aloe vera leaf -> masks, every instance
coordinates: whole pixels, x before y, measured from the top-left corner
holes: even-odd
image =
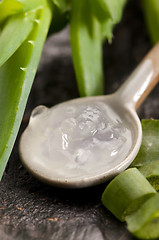
[[[134,168],[132,168],[123,172],[116,177],[109,183],[104,192],[102,196],[102,202],[119,220],[124,221],[126,216],[137,210],[142,204],[144,202],[149,198],[153,196],[156,192],[155,190],[142,174],[140,173],[138,169]]]
[[[121,21],[123,11],[127,0],[119,0],[121,1],[116,0],[112,1],[108,0],[91,0],[92,7],[95,15],[96,16],[100,23],[102,28],[103,40],[108,39],[109,42],[111,42],[113,35],[113,29],[115,25],[116,24]]]
[[[156,161],[145,165],[141,167],[139,167],[139,170],[147,179],[156,191],[159,191],[159,160],[156,160]]]
[[[123,9],[127,1],[127,0],[95,0],[91,0],[93,5],[95,5],[94,9],[98,18],[100,21],[105,20],[108,18],[108,17],[111,18],[114,24],[118,23],[121,20]],[[105,19],[104,18],[105,15]]]
[[[151,40],[153,44],[157,43],[159,40],[159,30],[158,32],[159,26],[159,1],[157,0],[142,0],[142,5],[143,11],[145,18],[145,19],[150,36]]]
[[[31,11],[31,10],[35,10],[44,6],[46,1],[47,0],[33,0],[35,1],[31,0],[18,0],[23,6],[24,12]],[[48,3],[51,4],[51,2],[52,1],[48,0]]]
[[[133,162],[132,161],[131,167],[137,167],[144,166],[144,165],[155,161],[159,159],[159,120],[155,120],[151,119],[149,120],[142,120],[142,124],[143,138],[142,142],[141,147],[137,156]]]
[[[115,24],[119,23],[121,20],[124,8],[126,4],[127,0],[117,0],[113,1],[107,0],[94,0],[94,2],[98,3],[105,12],[105,16],[110,16],[106,18],[105,17],[105,21],[103,21],[102,26],[102,30],[103,40],[107,39],[109,43],[111,43],[113,36],[113,31]],[[98,9],[97,7],[96,9]]]
[[[92,0],[92,8],[94,12],[95,15],[99,21],[101,25],[101,27],[103,38],[103,42],[106,39],[108,39],[109,42],[111,42],[113,35],[113,31],[114,25],[113,20],[112,20],[108,11],[106,12],[102,7],[97,0]]]
[[[19,47],[22,43],[27,37],[31,31],[33,27],[33,22],[35,18],[35,12],[31,11],[24,14],[19,14],[15,16],[9,18],[9,19],[5,25],[0,35],[0,66],[2,66],[10,57]]]
[[[4,22],[9,16],[19,13],[23,11],[23,7],[22,3],[18,2],[20,1],[14,0],[2,0],[0,3],[0,23]]]
[[[102,29],[102,34],[103,42],[106,38],[110,44],[111,43],[113,36],[113,30],[114,26],[113,22],[110,18],[107,20],[101,25]]]
[[[141,239],[159,239],[159,194],[156,194],[156,195],[146,201],[137,211],[130,215],[126,217],[126,221],[128,225],[128,229],[132,234]]]
[[[63,13],[67,11],[69,6],[69,1],[67,0],[52,0],[53,3],[59,8],[62,13],[63,11]]]
[[[70,33],[72,52],[73,62],[77,79],[79,91],[81,96],[85,96],[98,95],[103,94],[103,77],[102,56],[102,48],[101,44],[102,40],[101,27],[99,23],[93,13],[90,2],[83,0],[78,1],[76,0],[72,0],[72,4],[70,24]]]
[[[91,0],[93,11],[97,18],[100,22],[105,22],[107,19],[111,18],[110,12],[109,12],[107,8],[103,7],[100,0]]]
[[[34,21],[34,25],[32,30],[28,37],[14,54],[0,69],[0,97],[1,95],[0,104],[0,163],[0,179],[3,173],[14,143],[21,121],[26,103],[38,65],[42,49],[50,24],[52,16],[52,10],[50,6],[46,0],[45,5],[41,8],[36,11],[37,15]]]

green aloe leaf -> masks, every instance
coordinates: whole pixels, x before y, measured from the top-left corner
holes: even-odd
[[[127,2],[127,0],[113,0],[115,1],[109,0],[93,0],[94,11],[97,17],[101,23],[102,27],[103,40],[107,39],[109,43],[111,43],[113,36],[113,31],[115,24],[119,23],[121,20],[124,8]]]
[[[69,5],[69,1],[67,0],[52,0],[53,3],[59,8],[61,12],[66,12],[68,9]]]
[[[142,124],[143,138],[141,147],[139,152],[137,156],[133,162],[132,161],[131,167],[137,167],[144,166],[144,165],[155,161],[159,159],[159,120],[155,120],[151,119],[149,120],[142,120]]]
[[[0,66],[4,64],[8,59],[19,47],[25,39],[26,39],[33,27],[33,22],[35,18],[35,14],[37,13],[31,11],[24,14],[19,14],[15,16],[9,18],[2,31],[0,34]]]
[[[159,26],[159,1],[157,0],[142,0],[142,2],[143,12],[145,16],[145,20],[147,24],[148,29],[150,36],[151,39],[153,44],[157,43],[159,40],[159,30],[158,32]]]
[[[1,178],[14,143],[23,115],[27,100],[32,84],[38,65],[42,49],[50,24],[52,16],[52,10],[47,0],[43,0],[43,6],[36,10],[36,17],[34,20],[34,25],[31,32],[26,39],[13,55],[9,58],[7,62],[1,66],[0,71],[0,97],[1,95],[0,104],[0,163],[0,178]]]
[[[31,0],[18,0],[23,6],[24,12],[30,11],[33,10],[35,11],[39,8],[43,8],[45,3],[47,0],[33,0],[35,1]],[[49,0],[48,0],[48,4],[51,4],[49,2],[51,1]]]
[[[97,17],[100,21],[104,21],[108,19],[109,17],[112,20],[113,24],[114,24],[118,23],[121,19],[123,11],[123,9],[127,1],[127,0],[95,0],[91,0],[92,3],[94,8],[93,8],[95,12]]]
[[[19,13],[23,11],[23,7],[22,3],[21,3],[17,0],[4,0],[0,2],[0,24],[5,21],[8,17],[14,14],[15,14]]]
[[[126,220],[125,219],[125,216],[127,216],[131,214],[137,210],[146,200],[156,194],[156,192],[154,189],[146,179],[140,172],[137,168],[131,168],[121,173],[117,176],[109,183],[104,192],[102,196],[102,202],[116,217],[122,221]]]
[[[149,163],[141,167],[139,167],[139,170],[147,179],[156,191],[159,191],[159,160],[156,160],[156,161]]]
[[[131,233],[137,237],[137,238],[146,240],[147,239],[159,239],[159,194],[156,194],[156,195],[146,201],[137,211],[130,215],[126,217],[126,221],[128,225],[128,229]]]
[[[113,0],[115,1],[109,0],[98,0],[101,5],[105,11],[108,11],[110,15],[111,19],[112,19],[114,24],[118,23],[121,19],[123,11],[123,9],[127,1],[128,0]]]
[[[103,4],[100,4],[104,1],[96,0],[92,0],[92,6],[94,13],[99,21],[101,22],[105,22],[106,20],[111,18],[110,12],[109,12],[108,8],[103,7]]]
[[[112,19],[108,18],[110,19],[108,19],[104,22],[103,23],[101,26],[102,28],[102,36],[103,40],[107,39],[109,43],[111,43],[113,36],[113,31],[114,25]]]
[[[85,96],[98,95],[103,94],[103,77],[102,56],[102,37],[101,28],[100,24],[94,15],[93,11],[91,7],[90,1],[80,0],[81,1],[72,0],[72,4],[70,26],[70,32],[72,52],[73,61],[80,94],[81,96]]]

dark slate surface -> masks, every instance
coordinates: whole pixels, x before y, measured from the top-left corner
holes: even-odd
[[[55,188],[41,183],[29,174],[22,165],[19,156],[18,149],[19,137],[26,126],[32,109],[36,106],[40,104],[51,106],[62,101],[78,97],[77,87],[75,81],[75,76],[73,70],[69,44],[68,29],[53,37],[50,37],[46,43],[36,78],[32,89],[19,134],[0,186],[0,240],[37,240],[101,240],[132,240],[133,238],[128,232],[124,223],[121,223],[112,216],[102,205],[100,199],[106,184],[91,188],[76,190],[67,190]],[[123,17],[123,21],[116,27],[114,35],[115,35],[112,45],[105,44],[104,49],[104,62],[106,93],[111,93],[117,89],[139,62],[151,46],[143,20],[143,17],[137,0],[134,0],[129,2]],[[159,102],[158,97],[159,87],[158,85],[140,108],[139,113],[140,118],[159,118]]]

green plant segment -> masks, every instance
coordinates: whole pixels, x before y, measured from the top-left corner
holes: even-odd
[[[23,11],[23,7],[22,3],[18,2],[20,1],[14,0],[8,0],[0,2],[0,23],[2,24],[8,17]]]
[[[142,143],[140,149],[140,150],[134,161],[132,162],[131,167],[140,167],[145,165],[149,163],[156,162],[154,161],[159,160],[159,121],[157,120],[142,120],[142,126],[143,136]]]
[[[126,217],[126,221],[128,226],[128,229],[132,234],[141,239],[158,239],[159,237],[159,195],[157,192],[157,194],[148,200],[135,212],[133,214]]]
[[[146,179],[140,172],[137,168],[132,168],[127,170],[120,174],[112,180],[105,190],[102,196],[102,201],[105,206],[119,219],[123,222],[125,220],[125,216],[132,214],[131,213],[136,211],[139,207],[141,205],[149,198],[153,196],[156,192],[149,182]]]
[[[91,6],[88,1],[82,0],[80,1],[72,0],[71,25],[71,42],[73,59],[75,70],[77,75],[77,79],[80,93],[83,96],[97,95],[103,93],[103,79],[102,58],[102,47],[101,42],[102,44],[101,28],[100,24],[94,15]]]
[[[92,2],[93,9],[95,13],[99,20],[99,21],[104,22],[109,18],[112,20],[113,24],[120,22],[122,16],[123,8],[125,5],[127,0],[109,1],[111,0],[91,0]]]
[[[17,33],[21,31],[22,25],[22,21],[24,21],[23,28],[27,21],[26,28],[22,34],[23,35],[20,39],[18,43],[16,43],[16,35],[12,40],[12,44],[10,44],[10,48],[5,47],[5,43],[2,42],[2,45],[6,51],[2,54],[3,58],[2,64],[6,60],[4,64],[0,68],[0,136],[1,139],[0,144],[0,176],[1,178],[12,148],[20,125],[24,110],[30,90],[37,68],[39,62],[40,56],[44,42],[45,41],[50,24],[52,16],[52,12],[50,6],[47,1],[43,0],[43,6],[37,6],[37,8],[27,11],[22,14],[15,15],[9,19],[4,26],[1,35],[6,31],[5,28],[9,28],[13,23],[13,27],[17,28]]]
[[[147,24],[147,26],[150,36],[151,40],[153,44],[157,43],[159,39],[159,30],[158,32],[159,26],[159,1],[157,0],[142,0],[142,2],[143,12],[145,16],[145,20]]]
[[[158,191],[159,189],[159,136],[159,120],[156,120],[153,119],[149,120],[142,120],[142,125],[143,135],[142,144],[139,152],[135,159],[131,165],[131,167],[137,167],[141,173],[145,176],[154,188]]]
[[[82,96],[87,96],[98,95],[103,94],[104,87],[103,86],[103,79],[102,52],[102,43],[105,38],[111,41],[112,37],[112,31],[115,24],[121,20],[121,14],[126,2],[126,0],[117,1],[115,0],[113,2],[109,0],[89,0],[87,1],[83,0],[79,1],[73,0],[71,2],[72,5],[70,23],[70,30],[72,53],[74,66],[80,94]]]
[[[36,17],[36,12],[32,11],[29,12],[20,14],[17,15],[19,16],[14,15],[9,19],[2,30],[0,38],[0,49],[2,49],[0,57],[0,66],[2,66],[14,53],[20,46],[27,37],[31,31],[33,27],[34,21]],[[12,41],[6,41],[6,39],[12,39]]]
[[[131,168],[116,176],[112,181],[107,187],[104,192],[102,196],[102,201],[105,206],[118,218],[123,221],[126,221],[129,231],[134,235],[139,238],[144,239],[150,239],[159,238],[159,194],[155,191],[151,185],[141,173],[135,168]]]

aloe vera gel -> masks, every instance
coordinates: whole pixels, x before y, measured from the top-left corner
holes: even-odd
[[[88,178],[93,175],[100,174],[103,170],[108,170],[119,163],[121,158],[125,158],[129,152],[132,144],[132,135],[127,124],[120,117],[110,106],[101,101],[79,104],[77,100],[76,102],[71,103],[60,104],[53,108],[49,109],[43,106],[41,106],[35,109],[32,114],[29,125],[22,139],[21,144],[23,148],[23,155],[30,159],[32,165],[39,169],[37,171],[47,171],[49,175],[52,175],[57,178]]]

